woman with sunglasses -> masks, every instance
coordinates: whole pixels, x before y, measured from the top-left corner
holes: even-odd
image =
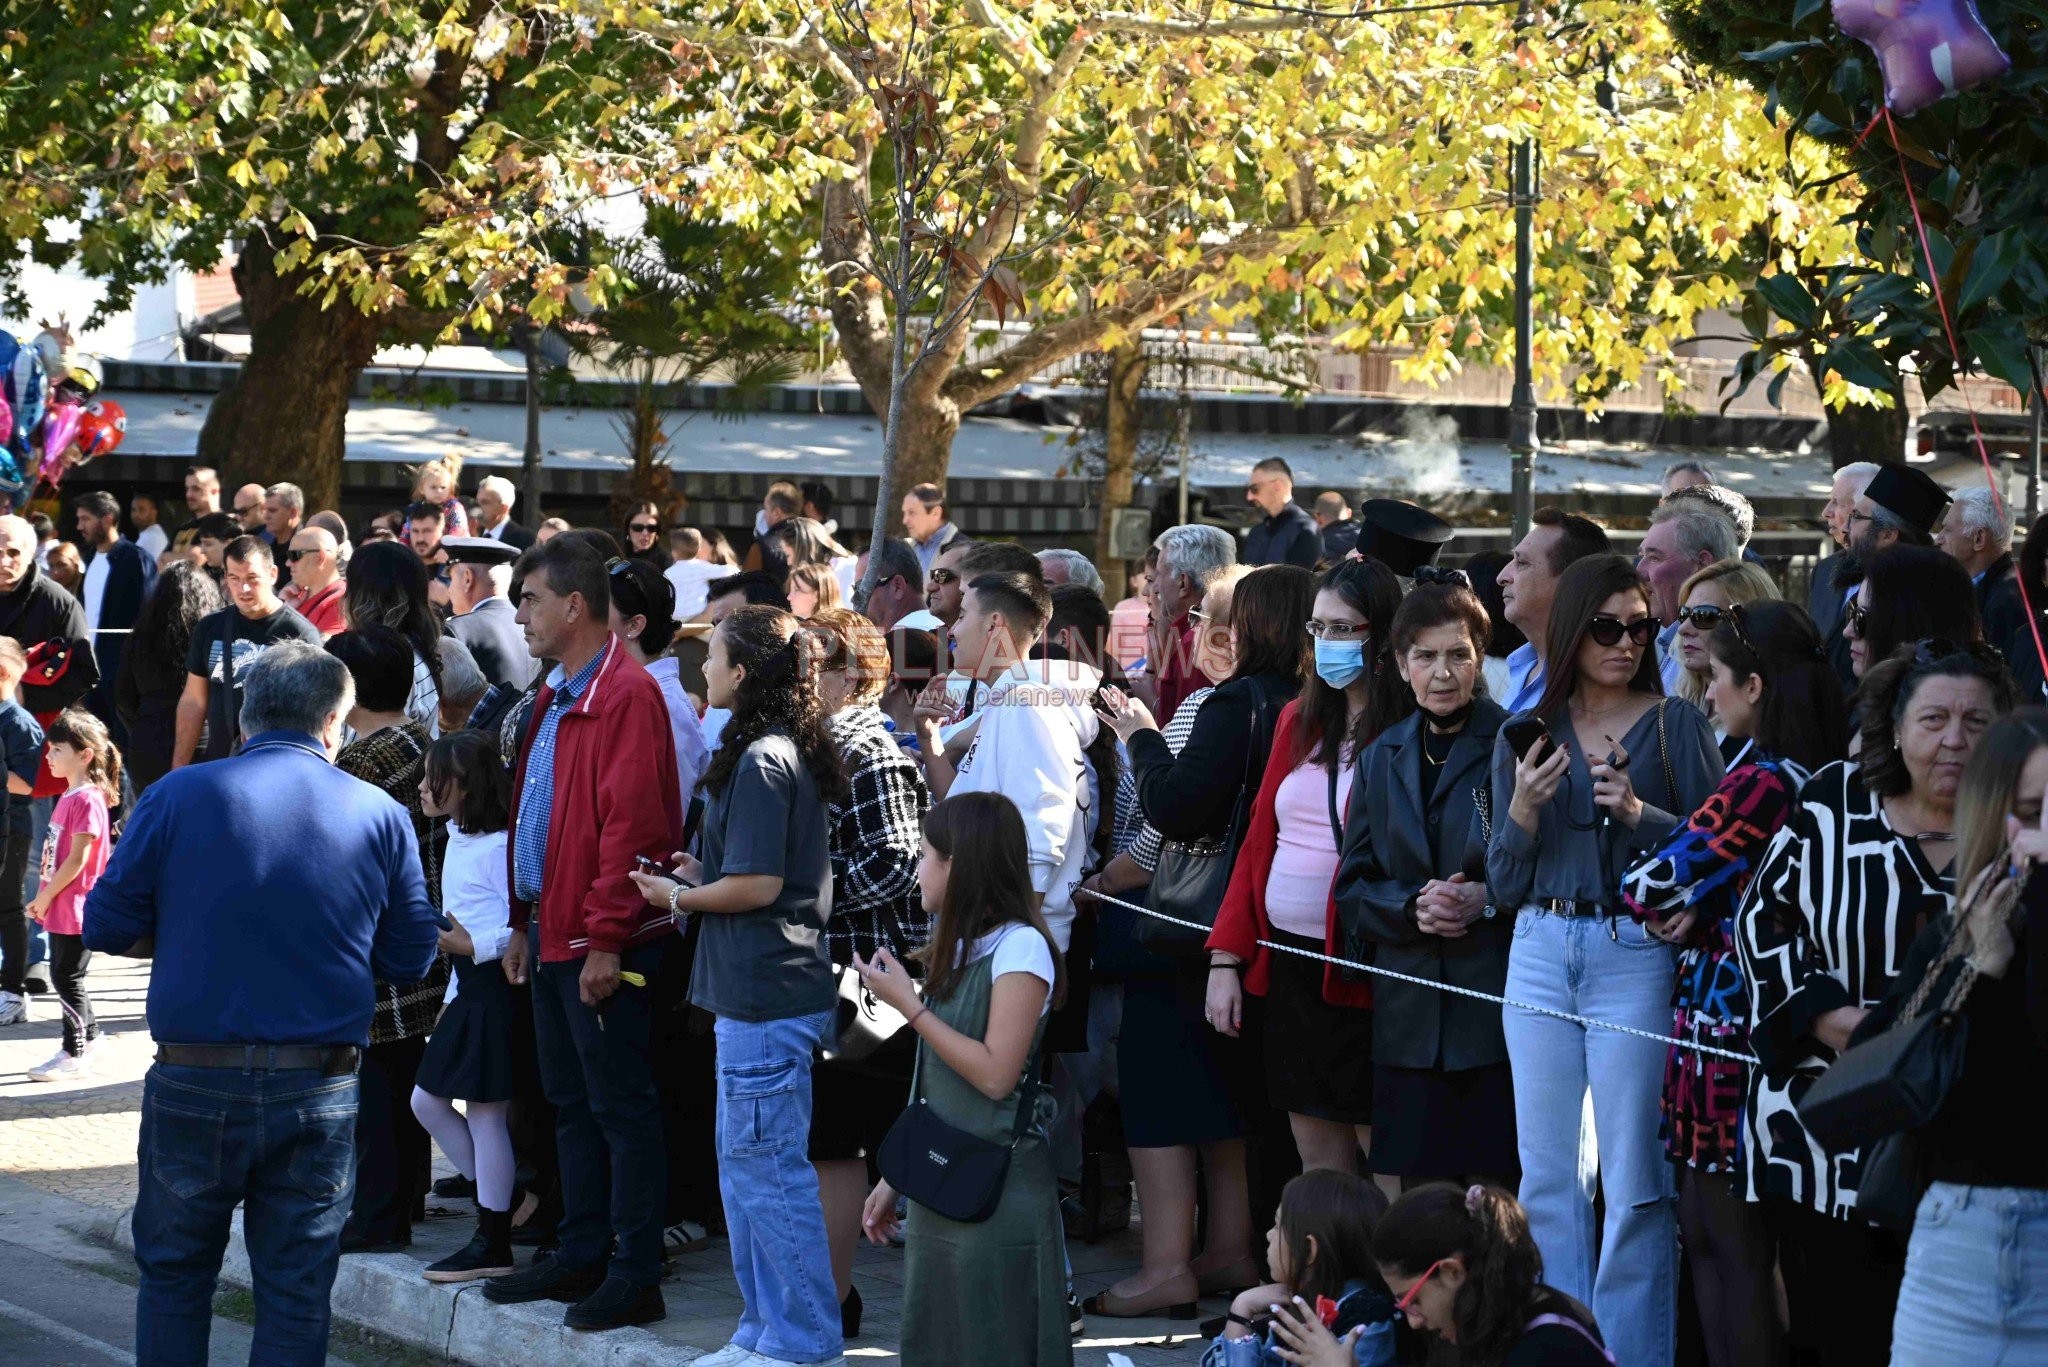
[[[1409,1325],[1454,1346],[1459,1367],[1614,1367],[1593,1316],[1581,1301],[1543,1282],[1544,1261],[1527,1214],[1509,1192],[1493,1186],[1435,1183],[1406,1192],[1381,1217],[1371,1236],[1379,1270]]]
[[[1861,680],[1873,663],[1888,659],[1901,645],[1937,636],[1964,644],[1982,640],[1977,594],[1968,574],[1955,559],[1934,548],[1902,545],[1888,547],[1871,557],[1855,599],[1844,610],[1844,635],[1850,643],[1851,670]]]
[[[1620,911],[1618,892],[1625,869],[1664,841],[1722,780],[1724,767],[1710,726],[1699,709],[1662,695],[1647,586],[1627,558],[1604,554],[1579,560],[1559,579],[1547,628],[1548,678],[1534,710],[1503,725],[1495,750],[1487,879],[1496,906],[1518,909],[1504,995],[1516,1001],[1648,1032],[1654,1039],[1583,1026],[1537,1011],[1506,1007],[1504,1028],[1513,1075],[1523,1202],[1557,1285],[1590,1304],[1613,1336],[1617,1358],[1631,1364],[1669,1364],[1673,1358],[1677,1271],[1671,1173],[1659,1140],[1659,1102],[1675,962],[1672,949]],[[1605,1209],[1604,1229],[1596,1241],[1591,1194],[1583,1183],[1584,1103],[1590,1086]]]
[[[1841,689],[1812,620],[1799,605],[1766,600],[1719,610],[1720,622],[1707,638],[1711,667],[1708,697],[1727,742],[1742,745],[1745,758],[1679,830],[1631,869],[1622,887],[1626,906],[1658,938],[1682,948],[1672,1002],[1676,1040],[1666,1060],[1662,1102],[1665,1149],[1678,1173],[1678,1211],[1710,1367],[1782,1363],[1785,1349],[1773,1283],[1776,1252],[1760,1206],[1751,1202],[1744,1158],[1758,1146],[1742,1129],[1753,1113],[1745,1104],[1751,1080],[1743,1062],[1683,1047],[1688,1043],[1747,1055],[1749,1010],[1734,939],[1734,915],[1770,841],[1789,818],[1808,775],[1846,754],[1848,730]]]
[[[650,501],[642,501],[634,504],[625,522],[626,538],[626,551],[628,558],[645,561],[659,570],[665,570],[671,559],[665,546],[666,530],[657,505]]]
[[[1870,1224],[1856,1212],[1857,1152],[1829,1152],[1808,1136],[1797,1114],[1798,1101],[1844,1047],[1864,1016],[1888,996],[1918,929],[1952,908],[1957,799],[1964,770],[1987,728],[2013,705],[2013,687],[2001,658],[1988,647],[1930,638],[1870,667],[1862,682],[1861,760],[1827,765],[1800,790],[1799,804],[1764,856],[1735,919],[1735,938],[1750,999],[1750,1048],[1759,1061],[1749,1092],[1750,1198],[1760,1200],[1778,1247],[1795,1360],[1849,1363],[1886,1362],[1904,1255],[1903,1237]]]
[[[1678,630],[1674,642],[1682,668],[1677,683],[1677,694],[1714,717],[1708,689],[1712,674],[1708,640],[1734,605],[1777,599],[1780,595],[1776,584],[1762,567],[1737,559],[1718,561],[1697,571],[1683,583],[1679,596]],[[1723,734],[1724,757],[1741,746],[1730,747]]]

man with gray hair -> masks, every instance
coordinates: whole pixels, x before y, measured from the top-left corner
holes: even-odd
[[[1697,459],[1684,459],[1668,465],[1662,476],[1662,493],[1665,498],[1685,488],[1715,485],[1719,483],[1711,467]]]
[[[476,498],[478,513],[476,535],[493,539],[522,551],[534,543],[535,535],[533,531],[512,521],[510,512],[517,502],[517,490],[510,480],[502,476],[489,475],[479,482]]]
[[[2034,652],[2010,547],[2014,526],[2012,509],[1986,485],[1957,490],[1934,539],[1937,547],[1958,561],[1973,578],[1986,641],[2005,652],[2009,660],[2032,659]]]
[[[1716,504],[1700,499],[1673,495],[1658,506],[1640,546],[1636,565],[1649,584],[1652,614],[1665,626],[1657,639],[1666,692],[1675,692],[1683,666],[1672,645],[1676,636],[1683,584],[1696,572],[1719,561],[1737,558],[1739,533],[1735,521]]]
[[[1198,523],[1171,527],[1156,539],[1157,567],[1146,591],[1152,605],[1152,675],[1156,681],[1158,722],[1163,730],[1186,697],[1208,683],[1194,665],[1194,629],[1188,613],[1199,607],[1211,583],[1223,569],[1237,562],[1237,542],[1223,529]]]
[[[1043,569],[1043,578],[1048,590],[1070,584],[1086,588],[1100,596],[1104,590],[1104,584],[1100,574],[1087,556],[1070,549],[1058,548],[1038,552],[1037,557]]]
[[[1748,547],[1753,535],[1755,519],[1753,506],[1745,496],[1729,487],[1708,483],[1696,483],[1681,487],[1667,495],[1665,502],[1692,500],[1722,511],[1735,526],[1737,554],[1748,560]]]
[[[411,819],[384,793],[331,767],[354,695],[347,667],[314,644],[289,641],[251,662],[242,675],[244,750],[218,763],[180,769],[151,785],[134,807],[110,862],[84,903],[83,940],[89,951],[153,959],[146,1018],[158,1050],[143,1092],[133,1239],[139,1274],[134,1355],[141,1362],[207,1361],[212,1299],[235,1207],[243,1205],[256,1308],[253,1361],[319,1362],[327,1355],[331,1292],[353,1181],[359,1061],[369,1035],[377,980],[415,982],[433,963],[438,938]],[[317,819],[279,822],[281,810],[317,814]]]
[[[1815,565],[1809,587],[1809,612],[1824,637],[1835,634],[1848,598],[1861,574],[1849,552],[1850,517],[1857,502],[1880,468],[1875,462],[1851,462],[1834,472],[1830,495],[1821,515],[1835,549]]]
[[[305,498],[300,486],[287,482],[279,482],[264,489],[261,515],[265,538],[275,547],[287,547],[303,520],[305,508]]]

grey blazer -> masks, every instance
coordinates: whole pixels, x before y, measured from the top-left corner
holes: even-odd
[[[1428,980],[1499,994],[1505,982],[1514,908],[1473,923],[1463,938],[1424,934],[1415,923],[1414,902],[1424,882],[1476,869],[1484,862],[1484,843],[1474,795],[1490,787],[1488,763],[1505,710],[1482,697],[1447,755],[1427,805],[1421,799],[1423,713],[1415,713],[1377,737],[1358,764],[1334,895],[1349,957]],[[1506,1060],[1500,1007],[1425,987],[1374,976],[1374,1061],[1398,1067],[1463,1070]]]

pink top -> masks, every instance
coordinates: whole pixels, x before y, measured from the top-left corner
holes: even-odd
[[[1329,772],[1310,758],[1283,778],[1276,792],[1277,846],[1266,884],[1265,897],[1269,921],[1276,929],[1322,942],[1326,933],[1329,901],[1340,854],[1330,818]],[[1340,820],[1347,814],[1355,765],[1347,762],[1337,775],[1337,812]]]
[[[108,806],[104,792],[94,784],[67,790],[58,800],[49,824],[40,867],[44,887],[49,885],[69,852],[73,833],[86,833],[94,837],[93,848],[78,876],[56,893],[50,903],[44,924],[49,933],[82,935],[82,911],[86,896],[108,864],[111,851]]]

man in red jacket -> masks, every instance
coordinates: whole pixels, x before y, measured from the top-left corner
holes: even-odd
[[[485,1297],[501,1304],[552,1299],[571,1302],[563,1322],[574,1329],[605,1329],[660,1320],[666,1314],[659,1288],[666,1165],[660,1112],[649,1057],[652,1014],[647,985],[658,972],[670,922],[647,904],[629,877],[640,855],[665,861],[681,840],[682,808],[666,705],[659,686],[610,633],[608,566],[586,542],[562,536],[524,552],[514,572],[521,585],[517,613],[532,657],[558,661],[535,700],[515,778],[509,847],[512,935],[502,961],[514,984],[529,976],[529,923],[538,925],[538,965],[532,969],[536,1050],[547,1099],[555,1106],[563,1207],[559,1250],[485,1286]]]

